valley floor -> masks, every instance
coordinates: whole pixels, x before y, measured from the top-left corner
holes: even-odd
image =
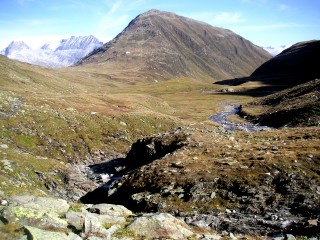
[[[82,201],[87,204],[110,203],[123,205],[137,214],[149,212],[168,213],[188,224],[182,226],[194,233],[183,237],[208,239],[241,238],[283,237],[308,238],[319,237],[320,193],[319,163],[320,157],[320,127],[283,128],[252,132],[233,131],[209,120],[213,114],[223,111],[224,107],[219,103],[227,101],[230,105],[250,102],[253,97],[236,92],[226,92],[220,86],[198,82],[188,79],[177,79],[171,81],[155,83],[142,83],[135,85],[101,86],[100,91],[85,93],[85,87],[66,93],[42,92],[29,89],[1,90],[0,129],[0,200],[9,200],[9,207],[16,195],[23,195],[62,198],[70,202]],[[0,233],[6,236],[21,235],[25,231],[30,235],[33,230],[21,222],[13,222],[14,226],[8,230],[10,221],[8,213],[1,217]],[[115,235],[114,239],[135,239],[139,236],[124,230],[133,219],[129,218],[121,228],[121,235]],[[90,234],[85,230],[65,227],[62,231],[72,232],[86,239]],[[235,116],[227,116],[226,121],[235,121],[241,126],[245,120]],[[111,223],[101,227],[110,230],[115,224]],[[80,209],[87,205],[72,202]],[[65,215],[57,217],[65,221]],[[41,228],[38,223],[32,227]],[[23,225],[27,230],[20,231]],[[98,78],[96,84],[102,84]],[[85,218],[91,214],[85,212]]]

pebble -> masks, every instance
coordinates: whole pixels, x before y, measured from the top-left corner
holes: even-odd
[[[1,143],[0,148],[4,149],[8,149],[9,148],[7,144],[2,144]]]

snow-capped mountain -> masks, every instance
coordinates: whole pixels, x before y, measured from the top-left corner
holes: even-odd
[[[282,45],[278,47],[269,46],[267,47],[262,47],[267,51],[273,56],[275,56],[279,54],[284,50],[290,46],[284,45]]]
[[[59,67],[64,67],[69,66],[75,63],[97,48],[103,45],[98,39],[91,35],[89,36],[78,36],[80,37],[71,36],[70,38],[44,44],[43,46],[37,49],[31,49],[28,45],[21,41],[14,41],[9,44],[7,48],[0,53],[12,59],[13,59],[37,65],[54,68]]]

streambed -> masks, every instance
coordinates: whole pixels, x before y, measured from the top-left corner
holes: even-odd
[[[222,125],[223,128],[228,131],[239,131],[250,132],[263,131],[270,130],[273,128],[266,126],[262,126],[258,124],[254,124],[249,122],[242,123],[238,123],[231,121],[227,120],[229,116],[238,114],[241,108],[240,105],[227,105],[224,110],[213,115],[209,118],[209,120]]]

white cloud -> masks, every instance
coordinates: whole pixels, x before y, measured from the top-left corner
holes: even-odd
[[[217,23],[234,23],[245,22],[245,19],[243,18],[241,13],[240,13],[222,12],[218,14],[213,17],[212,22]]]

